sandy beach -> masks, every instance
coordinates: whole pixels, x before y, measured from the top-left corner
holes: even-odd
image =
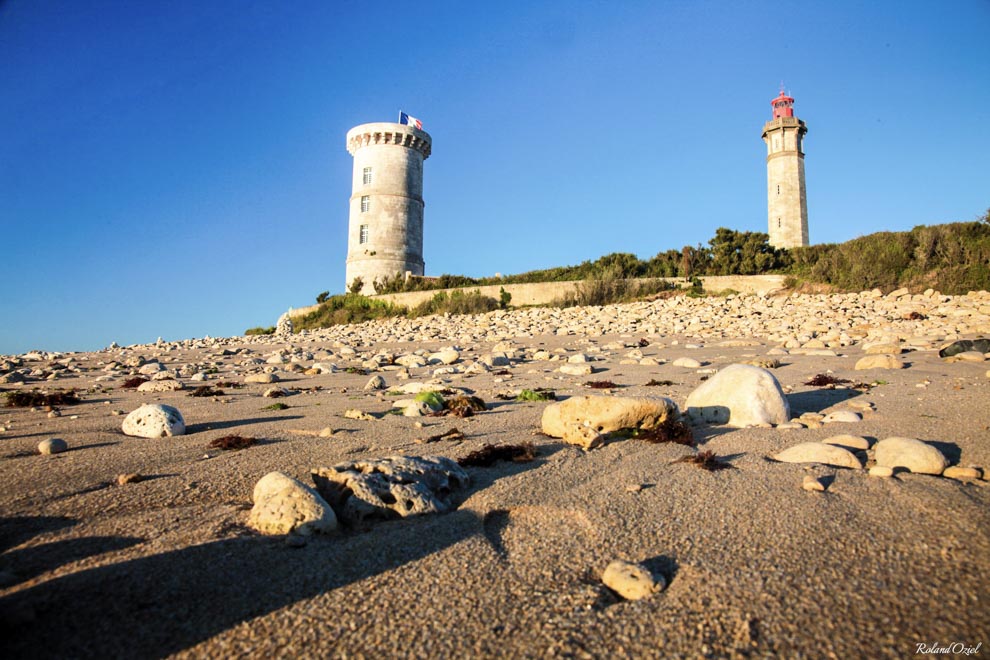
[[[990,468],[990,362],[938,357],[939,347],[990,332],[990,296],[862,294],[666,300],[598,308],[520,310],[476,316],[389,321],[292,335],[190,340],[83,353],[10,356],[4,364],[24,379],[0,386],[8,391],[75,389],[82,398],[77,405],[0,408],[0,619],[3,657],[906,657],[934,645],[985,656],[990,636],[990,494],[985,480],[896,472],[890,477],[871,476],[872,449],[858,453],[863,469],[771,460],[787,447],[849,433],[874,444],[893,435],[918,439],[938,448],[952,466]],[[261,534],[247,526],[255,483],[274,470],[312,486],[311,469],[394,455],[463,457],[486,444],[535,443],[535,461],[466,468],[472,483],[453,494],[453,511],[360,525],[303,538]],[[693,423],[695,447],[612,436],[590,452],[541,433],[541,415],[549,403],[511,399],[520,389],[551,388],[560,401],[579,395],[671,398],[682,410],[689,393],[730,365],[761,359],[778,361],[770,371],[786,394],[794,424],[744,428]],[[399,388],[416,381],[481,397],[488,409],[467,418],[389,415]],[[149,440],[123,435],[124,416],[146,402],[175,406],[185,418],[186,434]],[[602,572],[614,558],[640,563],[666,583],[666,588],[642,600],[626,601],[601,583]],[[121,387],[155,361],[183,390],[147,393]],[[903,369],[855,369],[870,346],[885,343]],[[257,438],[257,444],[235,452],[209,448],[212,440],[232,434]],[[708,472],[678,458],[712,450],[729,468]],[[591,375],[567,375],[558,369],[577,353],[585,356]],[[49,438],[65,439],[68,451],[39,456],[36,445]],[[218,396],[189,397],[194,388],[226,382]],[[860,421],[828,423],[826,415],[838,411],[856,412]],[[428,361],[442,347],[458,352],[450,365]],[[249,374],[275,373],[276,384],[244,383]],[[419,352],[426,365],[404,367],[395,360]],[[807,385],[816,375],[831,375],[837,385]],[[456,427],[464,438],[426,441]],[[385,379],[385,390],[364,389],[375,374]],[[262,396],[273,385],[288,391],[278,400]],[[597,391],[584,383],[608,380],[615,386]],[[141,481],[117,484],[124,474],[141,474]],[[810,474],[825,490],[804,490]],[[679,358],[695,359],[698,366],[674,366]],[[372,419],[344,418],[353,408]]]

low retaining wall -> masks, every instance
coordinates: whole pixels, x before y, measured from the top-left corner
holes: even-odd
[[[470,291],[479,290],[481,294],[498,300],[502,288],[511,295],[511,306],[543,305],[564,298],[575,291],[581,281],[565,281],[464,287],[460,290]],[[715,293],[727,290],[733,290],[746,294],[766,294],[783,288],[786,275],[759,275],[757,276],[717,276],[699,277],[705,291]],[[438,293],[443,292],[449,293],[460,289],[444,289],[440,290],[417,291],[376,295],[371,297],[407,307],[413,307],[431,299]],[[303,316],[319,308],[318,304],[292,310],[289,315],[294,318]],[[690,282],[682,278],[663,278],[683,288],[690,286]],[[647,279],[636,279],[631,282],[651,281]]]

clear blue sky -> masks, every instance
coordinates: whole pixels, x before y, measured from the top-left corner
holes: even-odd
[[[807,122],[806,165],[811,241],[838,242],[876,231],[974,219],[990,206],[990,4],[987,0],[822,2],[427,2],[76,1],[0,0],[0,212],[4,281],[0,294],[0,352],[95,349],[109,344],[238,334],[251,325],[270,325],[287,307],[311,304],[319,291],[342,292],[351,161],[344,144],[345,131],[359,123],[396,120],[400,108],[420,118],[434,141],[424,172],[426,274],[492,275],[576,263],[618,250],[644,256],[708,241],[718,226],[766,232],[765,148],[759,135],[782,80],[796,100],[796,114]]]

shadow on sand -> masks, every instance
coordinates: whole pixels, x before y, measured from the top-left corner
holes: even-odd
[[[448,514],[418,517],[379,523],[366,532],[345,531],[335,535],[314,537],[302,548],[289,547],[282,537],[265,537],[251,534],[179,549],[55,577],[0,598],[0,657],[163,657],[187,649],[234,626],[310,598],[392,570],[441,551],[472,536],[485,534],[482,521],[474,511],[456,510]],[[51,563],[124,548],[142,540],[123,536],[84,538],[47,544],[46,560],[27,572],[35,574],[55,568]],[[538,467],[561,446],[542,447],[538,460],[527,463],[499,463],[489,468],[471,468],[472,485],[456,498],[455,505],[498,480]],[[13,532],[5,547],[12,547],[39,533],[75,524],[72,519],[50,518],[0,520],[0,530]],[[13,563],[22,550],[0,555],[0,563]]]

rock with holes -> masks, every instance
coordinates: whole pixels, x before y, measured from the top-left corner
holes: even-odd
[[[788,463],[818,463],[826,465],[856,469],[862,469],[862,462],[850,451],[840,446],[819,442],[806,442],[788,448],[772,456],[776,460]]]
[[[280,472],[271,472],[258,481],[253,492],[253,507],[248,520],[248,526],[264,534],[274,535],[291,533],[306,536],[316,533],[328,533],[337,529],[337,518],[330,506],[315,490]]]
[[[552,437],[563,438],[571,434],[576,426],[588,428],[602,434],[624,429],[646,429],[655,427],[672,416],[676,419],[679,414],[678,408],[672,400],[662,397],[621,397],[587,395],[570,397],[564,401],[551,404],[544,409],[541,424],[543,433]]]
[[[137,389],[138,392],[147,393],[157,393],[177,391],[184,389],[183,384],[179,381],[172,379],[167,379],[163,380],[153,380],[142,383]]]
[[[125,435],[146,438],[156,438],[183,435],[185,431],[185,423],[182,415],[179,410],[171,406],[160,404],[145,404],[128,414],[122,425],[122,430]]]
[[[878,466],[893,468],[902,467],[913,473],[940,475],[948,465],[948,461],[938,449],[931,445],[913,438],[901,437],[891,437],[879,441],[874,448],[874,456]]]
[[[686,402],[687,414],[694,419],[709,423],[724,424],[738,428],[770,424],[783,424],[790,420],[789,404],[777,379],[767,370],[751,365],[733,364],[720,371],[691,393]]]
[[[613,560],[606,568],[602,576],[602,580],[605,585],[626,600],[638,600],[649,596],[665,588],[665,580],[660,576],[655,576],[644,566],[621,560]]]
[[[340,519],[349,525],[359,525],[367,521],[382,520],[432,513],[441,513],[452,509],[452,493],[470,484],[470,477],[457,463],[446,457],[434,456],[394,456],[381,459],[343,463],[330,468],[318,468],[311,473],[318,491],[334,509]]]

